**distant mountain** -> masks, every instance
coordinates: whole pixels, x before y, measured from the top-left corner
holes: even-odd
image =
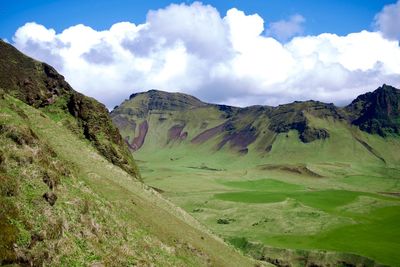
[[[377,152],[381,147],[374,148],[374,141],[361,133],[377,134],[377,138],[390,136],[400,143],[399,132],[400,118],[399,102],[400,90],[390,86],[384,85],[373,92],[360,96],[349,105],[343,108],[337,107],[333,104],[324,103],[316,101],[295,102],[275,107],[265,106],[254,106],[243,108],[205,103],[194,97],[180,93],[169,93],[155,90],[134,94],[111,112],[111,116],[132,151],[150,152],[165,148],[182,147],[194,148],[206,146],[211,153],[222,151],[244,155],[250,153],[267,156],[272,160],[275,154],[280,152],[273,147],[285,145],[285,150],[290,149],[290,142],[296,142],[300,144],[325,143],[324,148],[330,151],[328,157],[333,160],[343,159],[343,152],[356,161],[360,159],[358,148],[380,162],[385,161],[384,152]],[[298,147],[293,153],[300,163],[311,159],[302,157],[300,153],[315,149],[315,145]],[[298,142],[294,139],[289,142],[284,141],[289,135],[296,133]],[[352,151],[346,151],[345,147],[354,143],[357,149]],[[391,155],[387,156],[395,161],[399,159]]]

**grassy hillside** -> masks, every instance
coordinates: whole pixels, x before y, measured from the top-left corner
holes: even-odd
[[[204,265],[223,266],[252,266],[252,262],[238,253],[211,234],[190,216],[161,197],[157,192],[137,181],[125,171],[107,161],[90,143],[68,130],[60,122],[6,94],[2,94],[0,101],[1,112],[0,121],[1,164],[0,203],[1,208],[0,219],[1,228],[0,235],[0,263],[5,264],[60,266],[85,266],[93,264],[102,264],[106,266],[126,266],[130,265],[151,266],[200,266]]]
[[[95,148],[111,162],[119,166],[134,176],[139,177],[139,173],[136,165],[131,155],[118,130],[111,121],[105,106],[94,99],[83,95],[75,91],[54,68],[45,63],[40,62],[28,57],[9,44],[0,39],[0,89],[12,96],[19,99],[25,103],[36,108],[40,109],[57,121],[61,123],[76,134],[90,141]]]
[[[152,186],[238,248],[258,259],[284,266],[377,266],[383,265],[398,266],[400,259],[397,252],[400,248],[398,241],[400,205],[400,139],[396,131],[398,100],[396,89],[385,86],[371,95],[359,98],[345,109],[314,101],[298,102],[273,108],[256,106],[242,109],[209,104],[185,105],[171,109],[169,104],[151,106],[151,98],[146,98],[146,93],[136,95],[123,103],[111,114],[126,141],[132,146],[139,135],[143,136],[141,145],[131,149],[139,164],[144,181]],[[383,135],[363,127],[373,121],[387,125]],[[146,122],[145,136],[139,126]],[[384,109],[385,101],[391,104],[391,110]],[[363,124],[352,123],[362,117]],[[379,104],[369,105],[369,101]],[[180,95],[174,94],[175,99]]]

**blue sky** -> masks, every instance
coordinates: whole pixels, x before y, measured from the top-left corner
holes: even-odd
[[[187,93],[209,102],[242,106],[258,104],[275,105],[294,101],[311,99],[343,105],[347,104],[358,95],[375,89],[385,83],[400,88],[400,0],[309,0],[217,1],[209,0],[201,2],[188,1],[175,3],[168,1],[89,0],[85,1],[69,0],[52,1],[38,0],[0,0],[0,37],[7,40],[24,53],[38,60],[46,62],[55,67],[75,89],[104,103],[111,109],[133,93],[154,89]]]
[[[129,21],[137,24],[145,21],[148,10],[163,8],[170,4],[169,0],[145,1],[119,0],[114,1],[106,0],[61,0],[57,1],[43,0],[0,0],[0,37],[10,39],[18,28],[27,22],[34,21],[56,30],[60,31],[70,26],[82,23],[97,30],[108,29],[112,24],[122,21]],[[384,5],[396,2],[392,0],[277,0],[248,1],[232,0],[234,1],[200,1],[205,4],[209,4],[217,8],[223,17],[229,8],[235,7],[248,13],[257,13],[264,18],[266,23],[285,19],[294,14],[300,14],[306,19],[305,26],[305,34],[314,35],[325,32],[336,33],[342,35],[353,32],[371,29],[371,23],[376,13],[380,11]],[[175,3],[191,3],[194,1],[176,1]]]

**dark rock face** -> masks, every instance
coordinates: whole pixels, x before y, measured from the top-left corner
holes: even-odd
[[[41,108],[52,105],[58,101],[57,110],[66,114],[70,114],[75,117],[86,138],[91,141],[95,148],[110,161],[135,176],[139,176],[138,170],[130,153],[117,128],[113,125],[107,109],[104,105],[91,98],[85,96],[75,91],[54,68],[47,64],[36,61],[26,56],[10,45],[0,39],[0,89],[28,104],[37,108]]]
[[[94,100],[79,93],[75,92],[70,98],[67,104],[68,111],[77,119],[83,131],[85,138],[91,141],[99,151],[109,160],[114,164],[120,167],[129,173],[136,176],[138,173],[136,166],[117,128],[113,125],[108,113],[108,111],[104,105]],[[105,139],[101,137],[103,134],[106,138]]]
[[[382,136],[385,136],[389,134],[400,134],[400,90],[388,85],[384,85],[373,92],[372,92],[361,95],[358,97],[349,105],[345,109],[349,114],[349,118],[352,124],[357,125],[362,130],[372,134],[378,134]]]
[[[306,127],[304,131],[301,133],[299,137],[302,142],[307,143],[317,140],[322,139],[322,140],[325,139],[329,138],[329,134],[327,130],[323,129],[318,129],[310,127]]]
[[[225,105],[217,105],[217,108],[221,111],[223,112],[222,117],[225,118],[230,118],[236,114],[238,110],[240,110],[239,108]]]
[[[226,134],[222,141],[216,146],[218,150],[222,148],[223,146],[229,142],[231,147],[233,148],[237,148],[241,154],[247,154],[248,151],[247,146],[249,145],[256,140],[257,136],[257,132],[255,128],[250,125],[248,125],[242,129],[238,131],[233,131],[230,133]]]
[[[316,101],[308,101],[306,102],[295,102],[291,104],[283,105],[269,111],[270,122],[269,129],[277,133],[282,133],[287,132],[290,130],[297,130],[299,133],[299,137],[302,142],[307,143],[317,140],[329,138],[329,132],[325,129],[317,129],[310,126],[305,113],[309,113],[316,117],[323,118],[329,117],[340,120],[344,118],[338,109],[332,104],[327,104]]]
[[[0,87],[7,93],[18,98],[28,104],[35,107],[39,107],[49,105],[53,96],[58,96],[66,92],[70,92],[72,89],[65,81],[63,76],[58,74],[57,73],[54,68],[45,63],[37,62],[21,53],[17,49],[1,40],[0,41]]]

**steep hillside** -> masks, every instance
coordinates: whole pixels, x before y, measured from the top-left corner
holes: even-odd
[[[345,108],[347,112],[348,112],[353,124],[358,125],[363,130],[373,134],[375,133],[384,136],[393,134],[400,135],[400,90],[388,85],[384,85],[375,91],[358,96],[352,103]]]
[[[189,215],[166,200],[157,192],[136,179],[139,175],[134,161],[118,131],[112,124],[105,107],[93,99],[84,96],[76,92],[49,66],[26,57],[10,46],[2,42],[0,48],[0,231],[0,265],[23,266],[252,266],[256,263],[243,256],[211,233]]]
[[[104,105],[91,98],[74,91],[61,75],[56,72],[54,68],[45,63],[36,61],[26,56],[10,45],[0,39],[0,88],[6,93],[19,99],[27,104],[40,109],[57,121],[58,121],[76,133],[89,140],[98,150],[102,154],[111,162],[119,166],[134,176],[140,177],[135,163],[120,135],[118,130],[112,123],[108,115],[108,111]]]

